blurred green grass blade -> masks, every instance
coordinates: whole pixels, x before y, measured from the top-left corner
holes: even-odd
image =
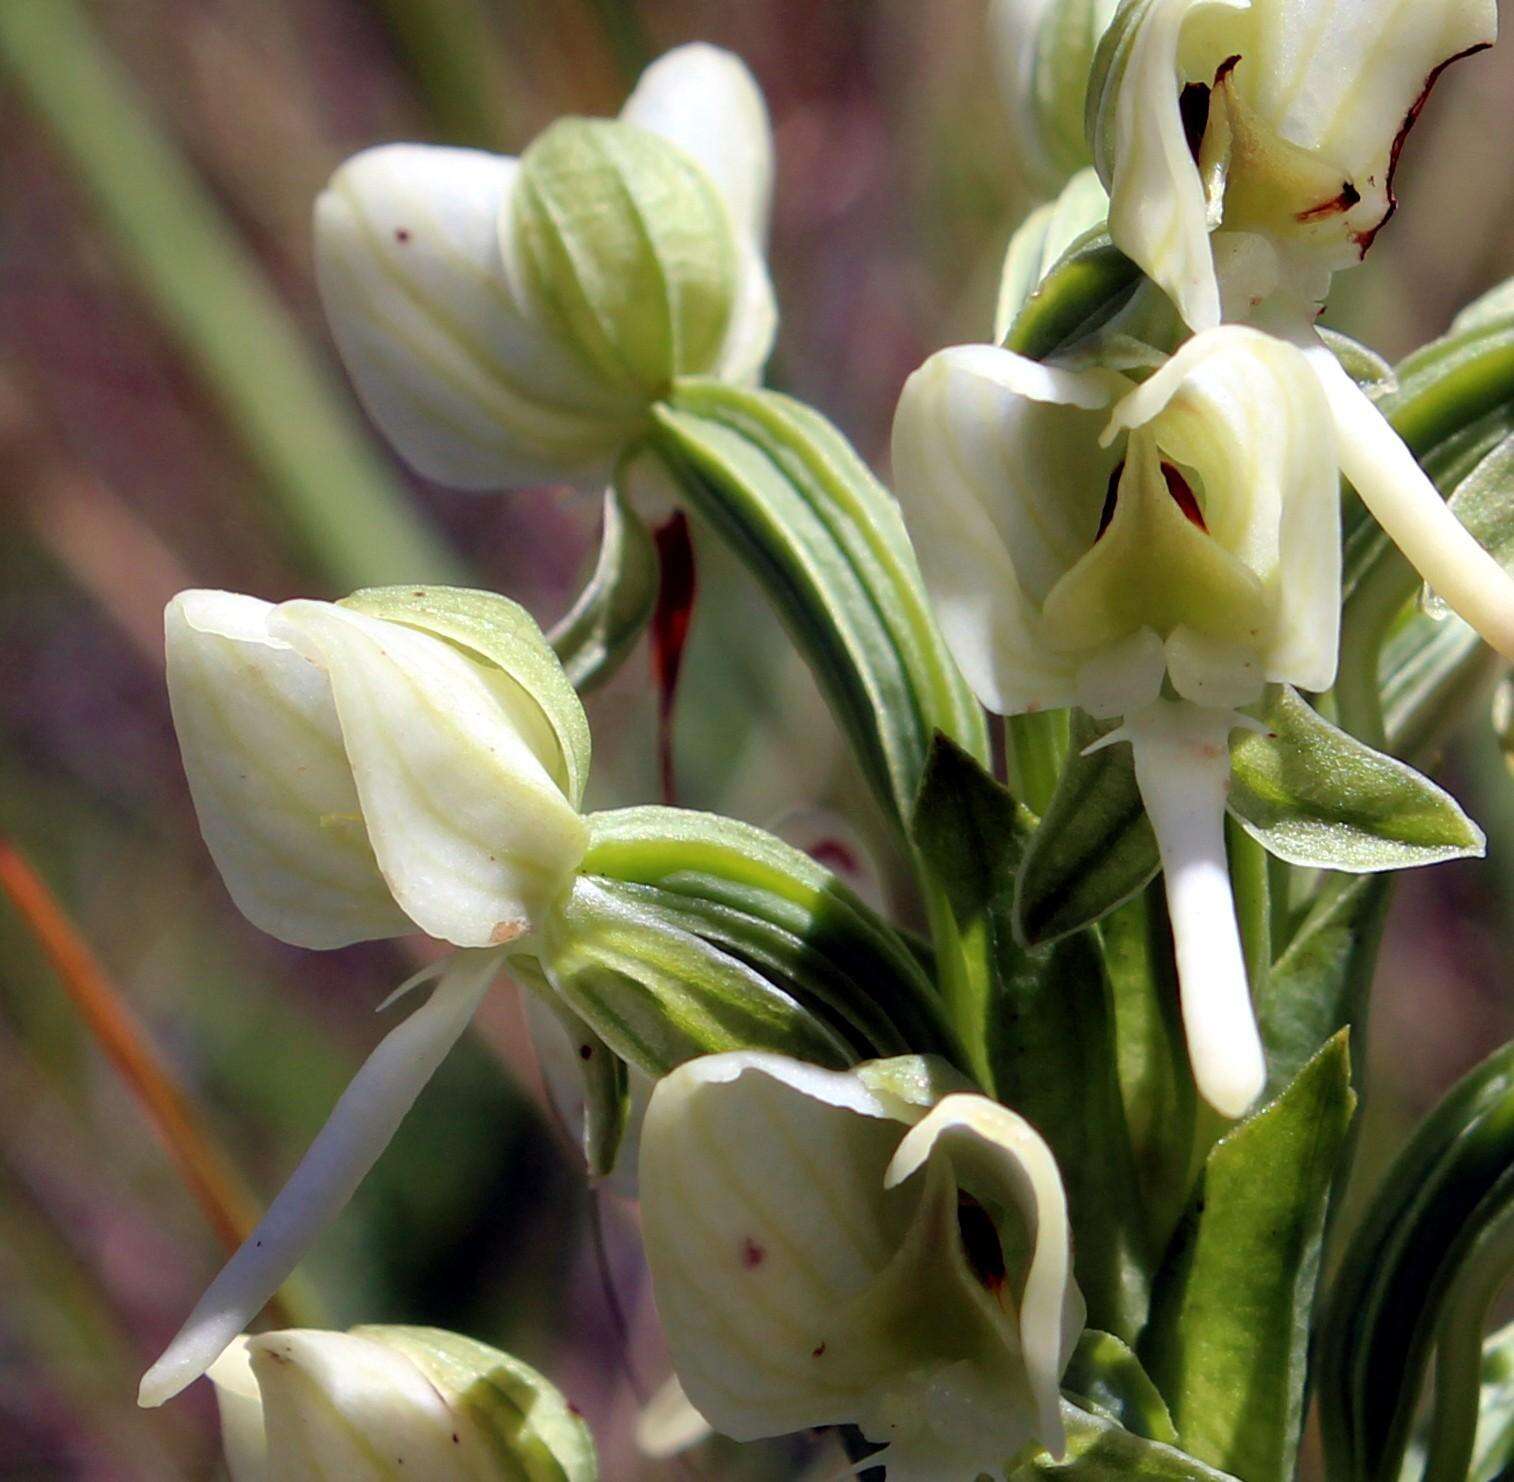
[[[254,460],[302,564],[338,588],[388,582],[462,580],[462,565],[410,509],[405,492],[370,442],[324,367],[316,360],[211,196],[156,124],[131,79],[109,54],[77,0],[5,0],[0,6],[0,60],[94,202],[121,258],[225,415],[247,454]]]
[[[507,103],[512,88],[503,42],[491,7],[483,0],[372,0],[374,7],[382,14],[446,144],[503,150],[511,136]]]

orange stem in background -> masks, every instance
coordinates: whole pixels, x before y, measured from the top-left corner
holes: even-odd
[[[235,1252],[257,1222],[258,1209],[224,1154],[205,1133],[187,1097],[173,1081],[143,1029],[103,967],[41,877],[15,844],[0,834],[0,886],[50,962],[92,1036],[131,1089],[228,1252]]]

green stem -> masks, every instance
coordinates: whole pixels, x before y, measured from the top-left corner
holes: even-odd
[[[369,584],[462,580],[463,567],[409,507],[407,495],[369,441],[325,367],[314,358],[261,273],[200,181],[155,123],[131,79],[107,51],[76,0],[4,0],[0,5],[0,60],[91,198],[121,259],[215,400],[262,476],[295,548],[311,569],[342,590]]]
[[[1069,749],[1069,720],[1067,711],[1007,717],[1005,724],[1007,758],[1010,790],[1038,817],[1044,815],[1057,786]]]
[[[1466,1482],[1474,1452],[1479,1418],[1484,1333],[1491,1309],[1514,1268],[1514,1208],[1512,1204],[1479,1236],[1447,1294],[1439,1321],[1435,1377],[1435,1394],[1424,1482]]]
[[[1272,959],[1272,939],[1269,855],[1232,817],[1226,817],[1226,844],[1236,911],[1253,1001],[1257,1001],[1264,993]]]

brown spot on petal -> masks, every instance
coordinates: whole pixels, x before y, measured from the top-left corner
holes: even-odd
[[[859,862],[853,851],[840,841],[835,839],[823,839],[812,845],[808,852],[815,861],[839,873],[855,873],[859,867]]]
[[[1343,185],[1341,192],[1334,198],[1296,214],[1296,219],[1301,223],[1310,223],[1346,213],[1361,201],[1361,194],[1351,182],[1347,181]]]
[[[1193,490],[1179,470],[1172,465],[1164,461],[1161,466],[1168,489],[1174,501],[1185,516],[1196,528],[1207,534],[1207,525]]]
[[[746,1271],[754,1270],[761,1266],[766,1257],[766,1252],[763,1246],[751,1237],[745,1237],[741,1243],[740,1252],[741,1264]]]
[[[1431,71],[1420,94],[1408,111],[1392,145],[1386,183],[1388,205],[1384,215],[1373,228],[1353,234],[1363,260],[1374,243],[1378,234],[1396,214],[1398,203],[1395,191],[1395,177],[1407,138],[1420,116],[1442,74],[1453,64],[1489,48],[1492,43],[1479,43],[1446,59]]]
[[[579,1056],[582,1060],[587,1061],[591,1059],[593,1054],[592,1046],[586,1044],[579,1045]]]
[[[1105,534],[1114,517],[1117,505],[1119,484],[1126,465],[1124,459],[1115,466],[1110,475],[1105,498],[1095,539],[1095,544]]]
[[[525,920],[517,919],[512,921],[501,921],[494,926],[489,937],[489,945],[502,946],[517,940],[527,932],[528,924]]]
[[[397,243],[406,244],[411,240],[411,232],[406,228],[395,228],[394,236]]]
[[[823,1341],[812,1350],[812,1357],[817,1359],[821,1357],[825,1354],[827,1347],[827,1343]]]

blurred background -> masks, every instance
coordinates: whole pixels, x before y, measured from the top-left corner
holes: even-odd
[[[565,610],[593,555],[597,508],[553,490],[480,498],[424,485],[397,464],[351,400],[323,326],[311,277],[310,204],[336,163],[367,144],[405,138],[517,151],[558,114],[615,112],[644,62],[673,44],[708,38],[744,55],[768,93],[779,163],[772,260],[783,316],[773,381],[818,404],[880,468],[902,380],[934,348],[987,335],[1003,245],[1030,200],[1017,182],[978,0],[948,6],[872,0],[0,0],[0,872],[11,894],[43,882],[189,1098],[258,1201],[275,1191],[386,1024],[372,1008],[415,964],[395,945],[303,954],[258,935],[233,910],[200,842],[173,741],[162,681],[161,608],[183,586],[336,597],[362,583],[457,576],[517,596],[546,624]],[[213,1410],[204,1384],[159,1413],[134,1408],[135,1384],[223,1259],[216,1234],[12,903],[0,904],[0,1478],[204,1479],[219,1475]],[[592,1419],[611,1481],[657,1476],[790,1478],[828,1458],[781,1446],[701,1451],[663,1467],[638,1461],[631,1435],[641,1400],[666,1377],[628,1207],[607,1192],[591,1203],[571,1152],[548,1120],[510,990],[500,989],[477,1033],[452,1056],[348,1212],[305,1264],[305,1302],[320,1322],[426,1321],[486,1338],[545,1370]],[[1359,1188],[1449,1082],[1514,1032],[1514,793],[1483,711],[1448,750],[1439,773],[1490,832],[1489,861],[1422,872],[1403,880],[1373,1006],[1372,1075]],[[703,541],[699,605],[678,713],[679,800],[774,825],[821,804],[874,840],[879,830],[808,679],[747,582]],[[1514,46],[1454,68],[1410,143],[1400,181],[1404,207],[1363,272],[1342,277],[1331,319],[1393,358],[1442,331],[1457,306],[1514,271],[1514,189],[1505,127],[1514,107]],[[654,715],[644,655],[592,702],[597,806],[655,797]]]

